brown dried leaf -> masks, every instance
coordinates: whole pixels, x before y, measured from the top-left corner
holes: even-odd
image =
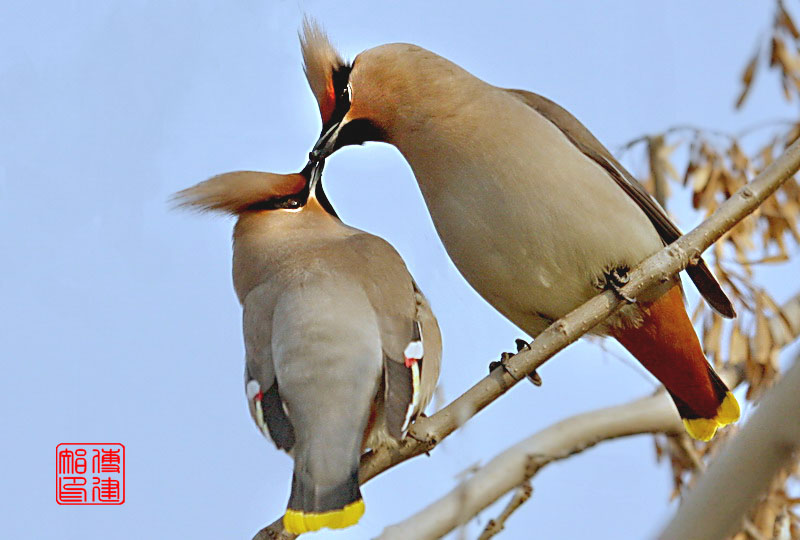
[[[773,373],[780,373],[780,355],[781,349],[777,346],[772,348],[769,355],[769,364],[770,368]]]
[[[792,97],[789,78],[784,74],[782,77],[781,82],[782,88],[786,101],[791,101]]]
[[[768,363],[770,358],[770,353],[773,347],[773,343],[769,328],[769,323],[764,311],[764,302],[760,294],[756,299],[756,330],[754,338],[754,345],[752,355],[756,362],[763,365]]]
[[[780,307],[771,296],[771,295],[762,289],[758,291],[759,298],[763,304],[764,307],[772,312],[773,316],[781,313],[781,309]]]
[[[697,304],[691,316],[691,320],[693,325],[697,323],[699,317],[704,311],[705,304],[701,299]]]
[[[772,502],[769,497],[757,508],[753,522],[756,527],[764,538],[773,538],[773,534],[776,515],[776,509],[773,500]]]
[[[743,220],[729,232],[728,238],[734,247],[736,260],[742,267],[748,277],[751,277],[752,271],[746,263],[748,259],[747,254],[749,250],[753,249],[752,239],[749,233],[749,229]]]
[[[779,4],[778,7],[778,15],[777,24],[782,27],[795,39],[800,39],[800,33],[797,28],[794,22],[789,14],[785,9],[783,5]]]
[[[734,325],[730,336],[729,357],[729,363],[735,366],[747,361],[749,352],[748,339],[742,332],[739,325]]]
[[[789,131],[785,137],[785,147],[787,147],[793,143],[800,135],[800,124],[794,124],[790,131]],[[797,86],[800,82],[795,78],[795,85]],[[800,92],[800,88],[798,88],[798,92]]]
[[[734,141],[728,151],[729,156],[734,170],[744,173],[746,173],[749,167],[750,161],[739,145],[737,141]]]
[[[774,148],[776,141],[774,140],[768,144],[763,147],[759,153],[760,154],[762,170],[771,164],[773,160]]]
[[[779,50],[785,47],[782,42],[777,36],[773,36],[770,43],[770,58],[769,63],[771,67],[776,66],[780,61],[780,54]]]
[[[788,255],[784,254],[780,254],[776,255],[766,256],[762,258],[751,260],[749,260],[745,263],[748,265],[771,264],[781,263],[789,261]]]
[[[700,190],[696,190],[693,202],[695,208],[704,208],[709,211],[715,210],[717,206],[715,195],[720,185],[720,178],[723,173],[722,169],[706,165],[711,169],[705,180],[703,186]],[[698,171],[704,170],[705,166],[698,168]]]
[[[749,381],[749,386],[745,397],[747,401],[752,401],[757,398],[761,390],[763,378],[764,367],[753,360],[753,355],[748,356],[750,361],[746,364],[745,372],[747,380]]]
[[[712,313],[710,326],[705,329],[703,336],[703,348],[707,356],[716,360],[719,361],[720,346],[722,331],[722,317],[715,313]]]
[[[798,68],[800,67],[800,63],[795,55],[791,53],[782,40],[779,40],[777,48],[774,52],[777,56],[783,70],[786,75],[791,75],[798,72]]]
[[[669,176],[677,182],[680,182],[681,178],[680,175],[672,163],[671,158],[672,155],[677,148],[682,145],[683,141],[677,141],[670,145],[662,144],[658,147],[657,154],[660,164]]]
[[[699,193],[703,191],[707,185],[712,172],[712,167],[710,163],[704,163],[703,165],[694,167],[689,175],[692,181],[692,188],[695,193]]]
[[[742,89],[736,101],[735,106],[736,109],[741,108],[749,93],[752,86],[758,63],[759,54],[759,50],[756,50],[756,52],[748,62],[744,70],[741,78],[742,82]]]

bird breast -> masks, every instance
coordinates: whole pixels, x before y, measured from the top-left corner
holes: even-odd
[[[530,333],[536,323],[527,319],[559,318],[597,293],[596,280],[608,269],[619,266],[631,267],[661,247],[661,239],[643,212],[596,163],[579,151],[558,128],[525,104],[495,88],[460,115],[421,125],[416,138],[398,138],[397,146],[409,162],[415,174],[437,230],[451,258],[470,284],[500,311]]]

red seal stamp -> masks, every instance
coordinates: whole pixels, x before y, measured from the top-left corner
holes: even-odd
[[[61,443],[56,448],[57,471],[56,502],[61,505],[119,505],[125,502],[125,447],[121,444],[91,444]]]

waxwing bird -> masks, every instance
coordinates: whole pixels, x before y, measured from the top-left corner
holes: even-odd
[[[233,235],[233,277],[235,290],[243,309],[243,327],[246,353],[245,388],[251,415],[263,434],[295,459],[291,493],[283,522],[287,531],[297,534],[322,528],[343,528],[357,523],[364,511],[358,480],[359,458],[365,449],[393,445],[404,436],[411,421],[424,410],[431,398],[440,371],[441,341],[438,323],[398,253],[385,240],[341,223],[318,183],[322,162],[288,175],[243,171],[219,175],[175,195],[180,205],[238,216]]]
[[[479,294],[520,328],[534,337],[555,321],[608,286],[618,289],[628,270],[681,235],[662,208],[579,121],[554,102],[531,92],[494,87],[432,52],[410,44],[388,44],[365,50],[349,64],[337,53],[319,27],[307,20],[300,37],[307,78],[319,105],[323,128],[310,160],[323,159],[343,146],[379,140],[394,145],[410,164],[443,245],[463,276]],[[684,307],[679,281],[676,277],[644,295],[594,331],[617,338],[669,391],[691,437],[709,440],[719,426],[734,422],[739,415],[738,403],[707,362]],[[704,298],[720,315],[734,317],[734,307],[702,260],[686,270]]]

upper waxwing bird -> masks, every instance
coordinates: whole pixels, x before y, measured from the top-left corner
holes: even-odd
[[[441,338],[437,321],[398,253],[385,240],[341,223],[318,183],[322,162],[297,174],[283,175],[246,171],[221,174],[175,195],[182,206],[238,215],[233,236],[233,283],[243,309],[243,326],[246,354],[245,387],[251,415],[263,434],[294,457],[294,469],[291,494],[283,521],[287,531],[297,534],[326,527],[343,528],[357,523],[364,511],[358,480],[359,458],[365,449],[392,445],[404,436],[411,421],[422,412],[431,399],[438,377],[441,355]]]
[[[388,44],[365,50],[351,64],[344,61],[318,27],[306,21],[300,38],[307,78],[319,105],[324,127],[310,159],[323,159],[342,146],[374,141],[388,142],[398,148],[414,172],[437,231],[457,268],[476,291],[511,321],[534,337],[555,321],[594,296],[604,287],[617,286],[628,270],[682,234],[658,204],[577,119],[552,101],[530,92],[494,87],[432,52],[410,44]],[[616,337],[668,389],[691,436],[708,441],[719,427],[739,419],[738,402],[708,364],[684,307],[678,277],[652,290],[594,331]],[[735,316],[733,306],[703,261],[686,269],[705,300],[726,318]]]

